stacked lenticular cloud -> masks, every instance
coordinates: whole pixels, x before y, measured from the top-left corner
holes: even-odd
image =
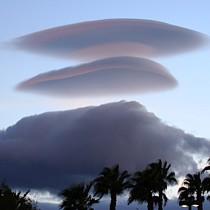
[[[71,97],[96,96],[102,96],[144,93],[154,91],[164,90],[175,87],[177,84],[176,80],[165,67],[149,59],[157,57],[177,54],[195,50],[205,45],[207,41],[207,37],[199,32],[176,26],[160,22],[148,20],[126,19],[110,19],[104,20],[92,21],[63,26],[42,31],[31,34],[15,39],[12,43],[16,48],[43,54],[81,61],[80,65],[69,67],[63,69],[51,71],[34,77],[19,84],[17,89],[33,91],[48,94]]]
[[[172,87],[176,85],[176,81],[168,72],[166,68],[157,63],[144,58],[130,57],[115,57],[98,60],[88,63],[62,69],[41,74],[18,85],[18,89],[23,90],[29,90],[40,91],[38,92],[62,96],[72,96],[77,97],[88,96],[121,95],[126,94],[141,93],[150,91],[163,90],[166,88]]]

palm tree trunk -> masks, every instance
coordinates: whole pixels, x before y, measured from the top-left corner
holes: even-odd
[[[163,210],[163,197],[162,190],[160,190],[159,193],[158,206],[158,210]]]
[[[203,210],[202,199],[202,193],[203,192],[199,191],[197,193],[197,200],[199,203],[198,202],[199,206],[196,208],[199,210]]]
[[[203,207],[202,202],[203,201],[199,202],[199,206],[196,208],[199,210],[203,210]]]
[[[148,202],[147,207],[148,210],[153,210],[154,209],[153,204],[152,202]]]
[[[111,192],[111,199],[110,206],[110,210],[116,210],[116,207],[117,197],[116,193]]]
[[[147,207],[148,210],[153,210],[154,209],[153,205],[153,201],[152,196],[153,195],[148,196],[148,200]]]

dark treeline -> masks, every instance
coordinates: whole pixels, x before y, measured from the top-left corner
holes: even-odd
[[[0,209],[3,210],[39,210],[36,202],[28,197],[28,192],[29,194],[30,190],[24,193],[20,191],[17,192],[12,190],[9,186],[9,185],[4,182],[3,181],[0,185]]]
[[[140,205],[146,202],[148,210],[154,210],[154,208],[161,210],[167,205],[168,198],[166,192],[168,186],[177,184],[177,180],[175,176],[175,172],[171,171],[171,164],[168,164],[167,161],[158,160],[157,162],[150,163],[144,170],[129,174],[127,170],[121,172],[118,164],[111,167],[104,167],[97,177],[88,183],[83,182],[76,184],[74,184],[63,190],[59,194],[63,199],[59,207],[65,210],[89,210],[93,209],[93,205],[99,203],[102,197],[106,195],[110,195],[110,210],[116,210],[117,198],[125,192],[129,193],[127,203],[128,205],[136,201]],[[205,175],[204,173],[210,169],[210,158],[206,167],[201,171],[194,174],[187,174],[181,186],[178,191],[178,205],[186,207],[191,210],[192,206],[196,206],[198,210],[203,210],[203,203],[205,200],[210,201],[210,195],[207,194],[210,192],[210,174]]]
[[[87,183],[84,182],[76,183],[61,191],[58,195],[62,197],[62,202],[60,203],[59,208],[65,210],[93,210],[94,204],[100,203],[102,197],[106,195],[110,195],[110,210],[116,210],[117,198],[125,192],[128,193],[128,198],[127,203],[128,205],[134,202],[138,203],[140,205],[146,202],[148,210],[154,210],[155,207],[159,210],[163,210],[167,203],[168,199],[166,192],[168,186],[177,184],[177,180],[175,176],[175,172],[171,171],[171,164],[168,164],[167,161],[157,160],[159,161],[148,164],[145,170],[137,171],[131,174],[127,171],[121,171],[118,164],[108,167],[103,168],[96,178]],[[210,201],[210,178],[210,174],[205,172],[210,171],[210,158],[203,170],[193,174],[186,174],[186,175],[181,186],[178,190],[178,198],[177,202],[179,206],[187,207],[191,210],[192,206],[196,206],[198,210],[203,210],[203,203],[206,201]],[[11,189],[4,181],[0,186],[0,209],[9,210],[38,210],[37,203],[28,197],[29,190],[25,193],[13,191]]]

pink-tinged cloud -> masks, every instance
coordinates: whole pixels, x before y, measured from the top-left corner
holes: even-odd
[[[69,67],[41,74],[21,83],[17,87],[17,89],[27,91],[33,91],[52,95],[74,97],[93,96],[110,96],[114,95],[137,94],[145,93],[153,91],[160,91],[169,89],[175,87],[177,83],[173,76],[168,71],[165,67],[153,61],[144,58],[132,57],[114,57],[112,58],[108,58],[87,63],[72,67]]]
[[[86,60],[87,61],[99,59],[116,56],[128,56],[149,57],[170,55],[194,50],[206,44],[207,38],[205,35],[195,31],[181,27],[157,21],[136,19],[109,19],[105,20],[101,20],[85,22],[62,26],[41,31],[17,38],[11,43],[16,47],[25,50],[62,57],[70,59]]]

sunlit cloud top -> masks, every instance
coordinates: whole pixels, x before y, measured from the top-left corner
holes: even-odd
[[[100,60],[75,66],[48,72],[36,76],[19,84],[17,89],[26,91],[28,90],[47,94],[63,96],[72,96],[76,97],[85,96],[107,96],[129,94],[144,93],[170,89],[177,85],[175,78],[170,74],[166,68],[159,64],[148,59],[135,57],[114,57]]]
[[[55,56],[64,57],[70,59],[86,60],[87,61],[110,57],[117,56],[129,56],[148,57],[172,55],[189,51],[194,50],[206,44],[207,38],[204,34],[185,28],[161,22],[149,20],[133,19],[108,19],[104,20],[101,20],[85,22],[62,26],[41,31],[20,37],[12,41],[12,46],[25,50],[43,54],[47,54]]]

